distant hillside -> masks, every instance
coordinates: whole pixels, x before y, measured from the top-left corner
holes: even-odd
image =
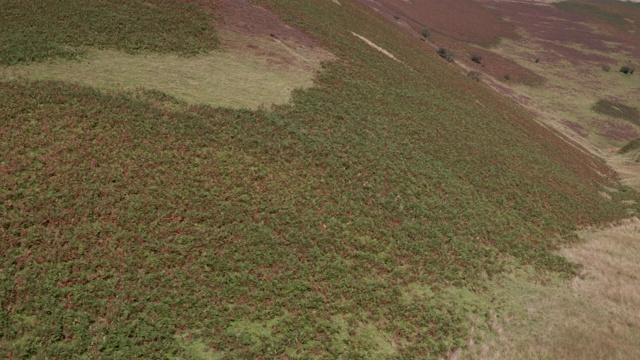
[[[597,224],[622,218],[625,213],[619,199],[609,200],[599,194],[606,186],[617,187],[612,170],[574,144],[535,122],[522,108],[460,72],[419,41],[355,0],[266,0],[257,2],[334,54],[337,60],[324,62],[312,88],[294,91],[290,103],[252,111],[187,104],[159,91],[140,89],[134,92],[102,91],[69,83],[17,80],[0,82],[0,234],[2,271],[0,275],[0,357],[181,358],[438,358],[478,337],[477,329],[489,329],[488,314],[498,305],[483,296],[487,280],[511,267],[531,265],[538,271],[574,275],[577,267],[551,251],[575,239],[571,232],[578,225]],[[167,10],[179,22],[188,20],[190,13]]]

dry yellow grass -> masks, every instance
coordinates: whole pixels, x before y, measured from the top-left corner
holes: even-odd
[[[640,220],[634,218],[606,229],[582,231],[578,233],[585,243],[562,250],[562,255],[585,266],[581,276],[568,283],[552,276],[548,278],[545,284],[535,283],[528,279],[529,272],[521,271],[499,282],[495,296],[503,302],[504,312],[495,316],[491,334],[483,334],[485,340],[463,352],[456,353],[452,358],[468,359],[640,359]]]

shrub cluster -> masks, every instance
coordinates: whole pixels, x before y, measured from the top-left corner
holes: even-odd
[[[449,50],[445,48],[441,47],[440,47],[437,52],[439,56],[445,59],[449,62],[453,62],[454,60],[454,54]]]
[[[635,69],[633,67],[626,65],[625,65],[621,67],[619,71],[625,74],[629,74],[629,75],[634,73]]]

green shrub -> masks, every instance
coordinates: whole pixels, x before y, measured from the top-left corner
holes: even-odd
[[[608,72],[610,71],[610,66],[608,65],[603,65],[602,68],[603,71]]]
[[[424,28],[421,30],[421,34],[424,39],[429,38],[431,35],[431,33],[429,29],[428,28]]]
[[[481,56],[474,54],[471,56],[471,60],[476,63],[479,64],[480,64],[483,58]]]
[[[619,71],[625,74],[633,74],[635,69],[633,67],[626,65],[625,65],[621,67]]]
[[[439,56],[443,58],[449,62],[453,62],[454,60],[454,54],[446,48],[440,47],[437,52]]]

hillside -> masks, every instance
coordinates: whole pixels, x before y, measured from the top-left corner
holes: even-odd
[[[481,330],[491,331],[490,315],[498,308],[486,291],[492,279],[514,268],[532,268],[532,279],[551,273],[564,278],[576,275],[578,267],[552,251],[574,240],[576,226],[600,224],[624,218],[637,192],[618,191],[615,173],[572,141],[537,123],[531,114],[442,59],[428,46],[358,1],[284,0],[254,2],[311,40],[309,48],[323,48],[312,87],[294,89],[288,102],[260,106],[219,104],[181,97],[163,88],[116,88],[30,78],[29,66],[88,62],[97,50],[151,59],[162,54],[187,61],[202,56],[233,53],[233,27],[224,28],[223,8],[242,1],[87,1],[96,6],[89,12],[66,11],[64,18],[90,17],[96,25],[112,23],[107,14],[136,30],[117,36],[115,28],[99,27],[79,34],[27,10],[28,1],[0,1],[0,24],[27,36],[31,56],[24,58],[24,47],[1,47],[5,75],[0,84],[0,240],[2,244],[0,288],[0,358],[89,358],[296,358],[300,357],[437,358],[469,344]],[[192,25],[194,33],[130,25],[140,19]],[[21,44],[15,39],[0,31],[0,44]],[[160,36],[156,47],[135,41]],[[261,33],[255,41],[266,41],[280,35]]]

